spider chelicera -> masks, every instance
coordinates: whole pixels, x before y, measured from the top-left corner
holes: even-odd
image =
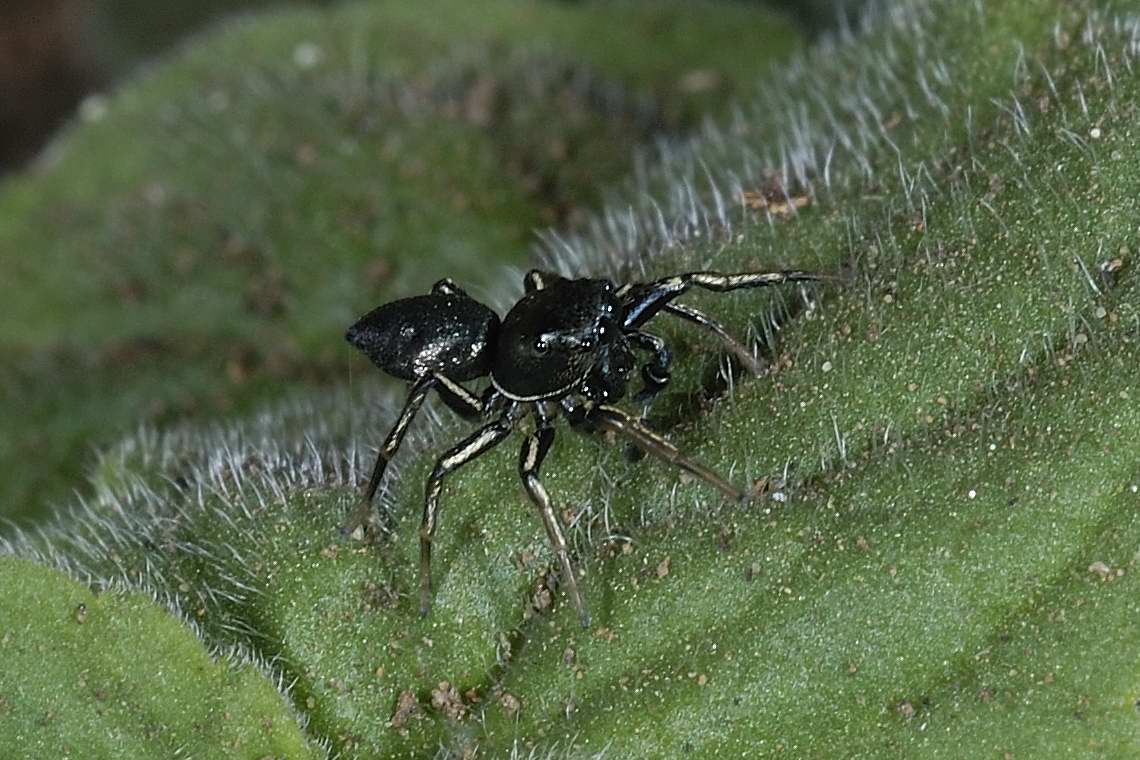
[[[662,389],[670,379],[671,353],[665,341],[642,328],[660,312],[685,320],[712,334],[750,370],[759,372],[754,356],[718,322],[700,311],[672,301],[693,287],[720,292],[792,282],[831,279],[827,276],[799,271],[724,273],[691,272],[649,282],[619,284],[607,279],[568,279],[533,269],[525,277],[525,294],[502,319],[446,278],[435,284],[429,294],[396,300],[370,311],[348,330],[346,339],[386,373],[411,383],[406,403],[379,451],[359,510],[349,527],[364,520],[387,467],[428,394],[434,390],[451,410],[483,425],[439,457],[427,481],[420,533],[420,613],[428,613],[431,596],[431,548],[438,521],[440,496],[445,476],[500,444],[527,416],[535,417],[535,429],[525,437],[519,459],[519,471],[526,493],[538,510],[582,625],[589,626],[589,616],[577,583],[565,536],[550,498],[539,477],[539,469],[553,441],[557,416],[565,416],[572,427],[617,434],[641,449],[696,476],[733,499],[742,500],[745,494],[713,471],[683,456],[671,443],[613,405],[627,396],[627,385],[639,352],[648,357],[641,366],[642,387],[635,398],[646,400]],[[462,383],[490,375],[490,385],[480,396],[468,390]]]

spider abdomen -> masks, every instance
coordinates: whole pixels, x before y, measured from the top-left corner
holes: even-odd
[[[348,342],[365,353],[374,364],[387,373],[403,380],[414,380],[431,372],[439,372],[456,381],[466,381],[487,375],[491,369],[492,350],[499,326],[499,317],[487,307],[470,298],[460,295],[434,293],[402,299],[380,306],[367,314],[350,327],[345,336]]]

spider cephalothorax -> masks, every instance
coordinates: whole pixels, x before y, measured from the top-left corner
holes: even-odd
[[[535,428],[524,440],[518,467],[527,494],[538,509],[583,626],[590,621],[578,586],[561,526],[538,472],[554,437],[554,420],[560,412],[572,426],[615,433],[631,441],[636,447],[692,473],[736,500],[744,493],[710,470],[686,458],[669,442],[611,404],[624,398],[640,352],[648,357],[641,366],[642,400],[660,391],[670,379],[671,354],[664,340],[641,329],[662,311],[695,324],[713,334],[748,367],[756,370],[753,355],[716,321],[701,312],[671,301],[694,286],[719,292],[790,282],[827,279],[821,275],[797,271],[729,274],[694,272],[654,281],[619,285],[607,279],[568,279],[535,270],[525,276],[526,293],[502,319],[447,279],[435,284],[430,294],[393,301],[368,313],[349,329],[346,338],[385,372],[412,383],[406,403],[380,449],[363,500],[367,509],[416,412],[433,389],[457,414],[484,424],[440,457],[428,479],[421,527],[420,610],[427,614],[431,593],[430,559],[443,477],[502,442],[528,416],[535,416]],[[490,385],[482,395],[473,394],[460,383],[490,375]]]

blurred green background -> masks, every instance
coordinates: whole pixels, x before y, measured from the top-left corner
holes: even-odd
[[[451,275],[478,289],[492,287],[490,261],[524,266],[535,229],[574,231],[610,186],[630,176],[637,152],[695,129],[705,117],[725,115],[766,62],[781,59],[842,15],[817,3],[793,13],[780,3],[720,2],[383,2],[349,4],[333,14],[329,3],[143,2],[136,0],[20,0],[0,8],[0,252],[1,351],[0,516],[26,523],[86,486],[83,474],[99,451],[139,425],[231,414],[299,387],[322,386],[370,369],[349,354],[339,336],[354,317],[383,300],[421,290],[437,277]]]
[[[0,7],[0,123],[0,174],[30,160],[59,125],[72,115],[79,101],[87,94],[105,89],[136,67],[147,63],[187,36],[225,18],[273,6],[303,5],[330,6],[337,0],[156,0],[9,0]],[[801,34],[811,37],[851,21],[866,0],[766,0],[768,5],[783,12],[799,24]],[[738,0],[749,4],[765,0]]]

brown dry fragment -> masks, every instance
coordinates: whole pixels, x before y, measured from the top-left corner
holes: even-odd
[[[664,559],[659,562],[656,568],[656,574],[658,578],[664,578],[669,574],[671,559],[668,555]]]
[[[914,706],[908,701],[904,700],[898,704],[897,709],[898,713],[903,717],[907,719],[912,719],[915,715],[916,712]]]
[[[533,564],[537,557],[537,555],[533,548],[528,546],[517,554],[515,563],[516,569],[523,570],[532,564]]]
[[[512,717],[518,714],[522,707],[521,702],[518,698],[508,692],[504,692],[500,697],[499,701],[504,710]]]
[[[395,607],[399,602],[399,592],[395,587],[388,585],[380,585],[370,581],[365,583],[361,591],[364,611],[374,611],[380,609],[389,609]]]
[[[414,695],[411,691],[403,691],[398,695],[396,708],[390,720],[390,725],[398,730],[403,728],[413,716],[420,716],[421,712],[420,707]]]
[[[755,498],[760,497],[773,490],[773,483],[769,477],[764,477],[753,480],[749,489],[749,496]]]
[[[800,209],[807,207],[811,201],[807,195],[787,196],[776,191],[743,191],[741,198],[743,205],[752,210],[766,210],[774,216],[783,217],[789,216]]]
[[[1111,288],[1116,284],[1118,276],[1121,271],[1125,266],[1125,257],[1128,252],[1126,248],[1122,248],[1119,256],[1103,261],[1099,265],[1099,273],[1101,281],[1105,288]]]
[[[550,589],[544,583],[536,591],[532,598],[532,606],[535,611],[541,612],[551,607],[552,603],[552,594]]]
[[[453,721],[461,720],[466,714],[466,707],[457,689],[447,681],[442,681],[431,693],[431,701],[433,709],[440,712]]]

